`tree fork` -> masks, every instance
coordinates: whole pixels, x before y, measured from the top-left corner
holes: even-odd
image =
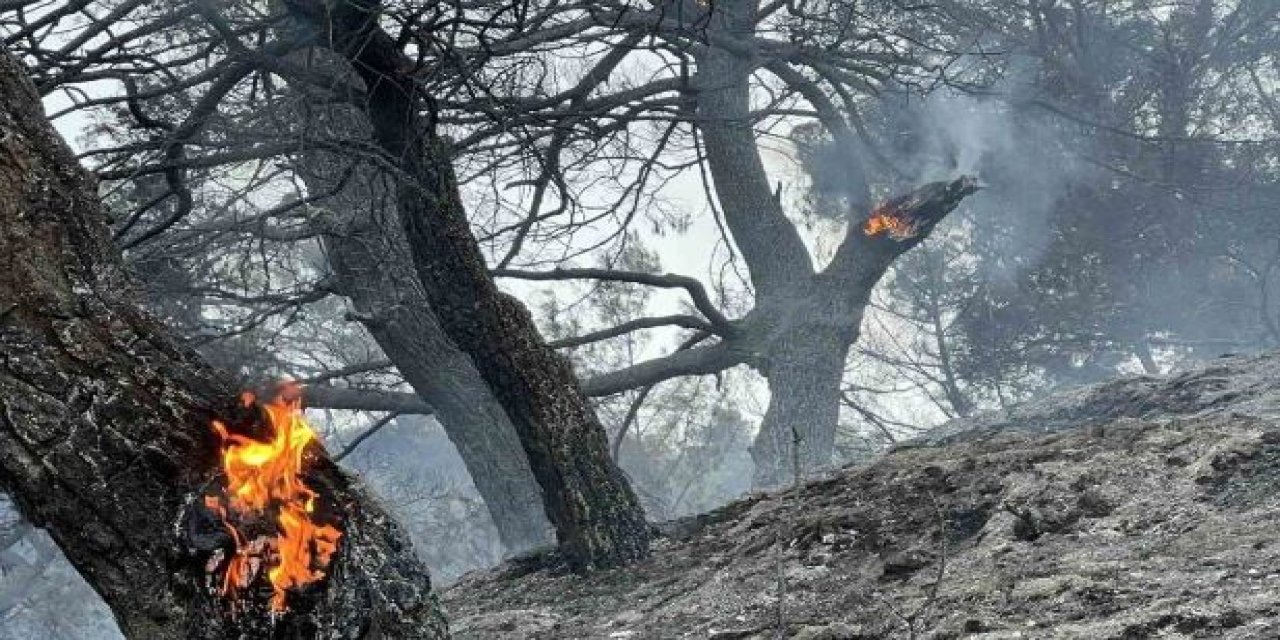
[[[976,179],[966,176],[954,180],[930,183],[879,205],[871,215],[889,216],[911,230],[908,235],[894,238],[890,233],[868,233],[862,221],[851,222],[846,237],[828,269],[810,279],[808,288],[799,288],[787,305],[775,307],[750,323],[753,328],[767,327],[766,336],[747,334],[765,345],[763,360],[753,364],[766,376],[772,397],[751,452],[756,465],[755,485],[764,488],[780,486],[788,481],[788,464],[794,454],[793,432],[801,435],[800,457],[805,475],[821,472],[830,466],[839,416],[840,384],[848,351],[860,335],[862,318],[872,291],[897,258],[929,237],[935,227],[969,195],[980,189]]]

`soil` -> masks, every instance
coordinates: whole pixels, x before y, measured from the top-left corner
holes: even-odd
[[[1199,370],[1168,377],[1141,376],[1083,388],[997,414],[949,424],[874,460],[784,492],[749,497],[711,513],[663,525],[651,559],[627,568],[576,577],[540,557],[514,560],[496,569],[467,576],[442,595],[456,638],[788,638],[805,640],[859,638],[1280,638],[1280,372],[1280,355],[1223,358]]]

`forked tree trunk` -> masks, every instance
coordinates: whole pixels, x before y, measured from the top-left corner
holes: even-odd
[[[751,341],[751,352],[758,354],[750,363],[768,379],[771,400],[752,448],[756,487],[774,488],[823,471],[831,467],[839,416],[840,386],[849,349],[856,342],[871,292],[896,258],[921,242],[963,199],[977,189],[977,183],[968,177],[948,182],[931,183],[882,205],[882,210],[915,224],[916,233],[899,239],[886,234],[866,236],[862,224],[851,224],[845,239],[828,268],[804,281],[777,299],[765,300],[743,321],[743,339]]]
[[[318,452],[308,479],[333,506],[344,534],[327,578],[291,600],[292,610],[274,620],[263,612],[268,594],[245,596],[252,605],[234,618],[226,614],[226,602],[209,592],[203,557],[188,552],[182,528],[175,525],[218,470],[217,443],[209,424],[216,417],[233,425],[253,418],[238,402],[232,382],[183,348],[136,306],[137,295],[112,244],[92,179],[45,120],[37,94],[17,61],[0,51],[0,479],[29,521],[48,530],[77,570],[108,604],[125,634],[132,638],[442,638],[448,635],[426,572],[400,529],[356,483]]]
[[[820,88],[787,64],[758,54],[749,36],[759,29],[763,3],[756,0],[689,1],[672,2],[673,11],[664,20],[682,20],[682,28],[708,34],[706,47],[691,47],[696,63],[690,95],[697,103],[697,124],[705,145],[707,162],[727,226],[746,266],[755,290],[756,308],[743,320],[740,334],[727,340],[749,355],[743,360],[768,378],[771,402],[752,450],[757,486],[768,488],[791,482],[796,476],[817,473],[830,465],[838,422],[839,376],[851,345],[856,340],[871,291],[897,257],[920,242],[977,184],[971,179],[929,184],[894,201],[896,211],[916,221],[916,233],[906,238],[868,237],[861,231],[871,196],[851,128]],[[758,143],[751,100],[751,78],[763,65],[807,99],[844,153],[842,161],[851,204],[849,228],[830,265],[818,272],[794,223],[789,220],[766,172]]]
[[[397,185],[396,204],[423,288],[444,332],[471,359],[513,423],[542,492],[546,513],[554,526],[563,558],[575,569],[615,566],[647,556],[649,532],[639,501],[609,455],[605,433],[568,362],[545,345],[528,311],[516,299],[498,292],[464,211],[446,143],[437,136],[428,117],[429,103],[412,76],[416,65],[405,57],[395,41],[377,25],[378,3],[352,1],[332,4],[318,0],[290,0],[286,3],[296,17],[313,27],[316,36],[350,61],[366,85],[368,112],[376,141],[402,172]]]

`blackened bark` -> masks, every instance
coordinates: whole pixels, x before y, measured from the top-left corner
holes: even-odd
[[[259,613],[264,605],[250,596],[251,606],[237,617],[226,616],[226,603],[210,593],[202,558],[187,553],[185,530],[175,525],[218,470],[217,443],[208,426],[215,417],[233,424],[253,418],[239,404],[234,383],[183,348],[137,307],[138,296],[112,244],[93,182],[43,116],[40,101],[19,62],[0,51],[0,479],[27,519],[48,531],[87,582],[103,597],[128,637],[149,639],[270,637],[283,638],[442,638],[448,635],[426,572],[398,527],[360,488],[317,450],[311,480],[333,506],[345,533],[328,578],[297,598],[292,610],[274,621]]]
[[[526,309],[516,299],[498,292],[469,226],[452,169],[451,153],[422,113],[429,110],[429,97],[422,94],[411,76],[414,65],[376,24],[377,3],[350,2],[335,4],[297,0],[286,3],[295,16],[314,26],[332,49],[347,58],[365,82],[369,98],[366,105],[376,140],[404,173],[398,181],[397,207],[423,288],[445,334],[468,355],[514,424],[532,469],[542,489],[545,510],[555,529],[563,558],[575,569],[614,566],[647,556],[649,533],[638,499],[610,457],[605,434],[567,361],[546,346]]]

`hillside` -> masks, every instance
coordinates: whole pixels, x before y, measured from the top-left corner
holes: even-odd
[[[465,578],[443,595],[455,634],[462,638],[797,638],[1280,638],[1280,541],[1280,354],[1254,358],[1223,358],[1195,371],[1169,377],[1135,377],[1072,391],[1002,413],[948,425],[877,460],[788,492],[745,499],[705,516],[665,525],[653,557],[637,567],[580,578],[524,560]]]

